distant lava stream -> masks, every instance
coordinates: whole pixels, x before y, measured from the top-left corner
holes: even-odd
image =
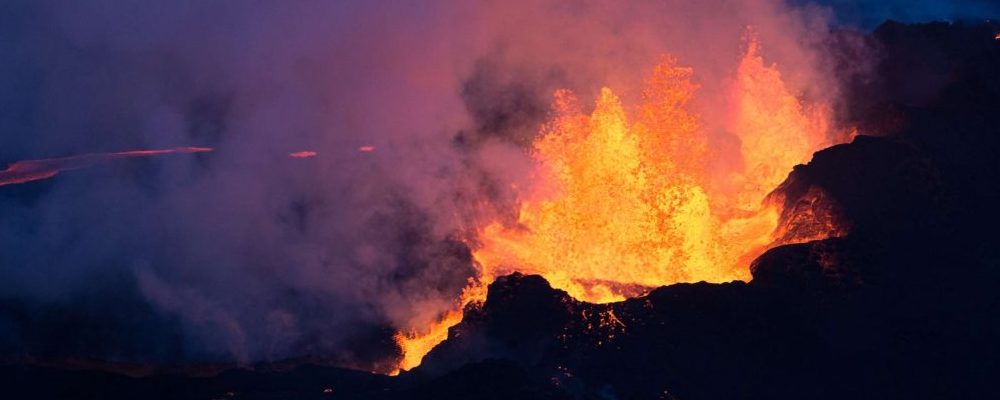
[[[311,158],[317,156],[318,153],[314,151],[310,151],[306,150],[308,151],[302,151],[290,153],[289,152],[289,156],[293,158]]]
[[[51,178],[64,171],[86,168],[97,164],[125,158],[136,158],[178,153],[193,153],[210,152],[215,149],[204,147],[178,147],[170,149],[140,150],[106,153],[97,153],[47,159],[19,161],[9,164],[7,168],[0,172],[0,186],[24,183]]]

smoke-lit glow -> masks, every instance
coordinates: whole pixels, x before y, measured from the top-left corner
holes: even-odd
[[[603,88],[592,113],[586,114],[572,92],[562,89],[555,94],[554,114],[533,143],[532,155],[535,162],[532,185],[519,193],[521,202],[516,224],[495,220],[483,226],[472,245],[480,276],[462,293],[461,306],[485,300],[485,287],[497,277],[514,272],[540,275],[578,300],[601,303],[617,301],[643,294],[649,288],[680,282],[749,280],[748,263],[784,238],[775,236],[782,210],[777,201],[767,201],[767,195],[784,180],[794,165],[808,161],[813,152],[829,144],[829,109],[822,105],[806,107],[787,89],[777,68],[765,64],[756,39],[751,37],[732,83],[728,107],[732,111],[725,127],[740,139],[739,155],[743,164],[731,170],[710,169],[708,163],[717,150],[710,147],[708,133],[690,105],[698,92],[693,69],[680,66],[672,57],[665,57],[647,80],[640,104],[629,110],[611,88]],[[455,308],[425,331],[396,335],[404,354],[400,368],[409,369],[419,365],[423,355],[447,337],[447,329],[461,321],[461,308]],[[831,232],[817,229],[809,239],[821,238]]]
[[[0,171],[0,186],[24,183],[53,177],[63,171],[85,168],[100,163],[123,158],[134,158],[176,153],[196,153],[213,151],[213,148],[201,147],[179,147],[170,149],[126,151],[122,152],[90,154],[48,159],[19,161],[8,165],[6,169]]]

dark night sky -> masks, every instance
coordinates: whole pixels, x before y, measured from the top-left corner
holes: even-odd
[[[965,19],[979,19],[1000,17],[1000,2],[989,0],[893,0],[875,1],[853,0],[821,0],[813,2],[832,8],[841,23],[856,25],[866,28],[871,28],[888,19],[896,20],[902,22],[925,22],[935,20],[955,21]],[[808,2],[795,1],[803,4]]]

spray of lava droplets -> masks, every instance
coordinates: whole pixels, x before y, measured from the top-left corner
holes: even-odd
[[[177,148],[153,150],[138,150],[121,152],[88,154],[57,158],[19,161],[8,165],[6,169],[0,171],[0,186],[23,183],[50,178],[55,176],[61,172],[89,167],[93,165],[123,158],[135,158],[178,153],[191,153],[210,152],[215,149],[204,147],[177,147]]]
[[[448,337],[448,329],[462,320],[464,306],[485,301],[486,286],[499,276],[514,272],[540,275],[578,300],[604,303],[644,294],[650,288],[678,282],[749,280],[749,263],[769,248],[784,243],[775,235],[782,209],[778,201],[766,201],[769,193],[785,179],[794,165],[807,162],[814,152],[829,145],[829,108],[825,106],[804,107],[786,87],[776,67],[764,64],[756,38],[749,34],[746,52],[738,65],[729,100],[732,111],[727,128],[741,139],[742,169],[734,171],[710,171],[707,164],[712,155],[707,133],[688,105],[698,91],[692,69],[679,66],[674,58],[665,56],[647,80],[641,103],[628,113],[611,88],[602,88],[593,113],[586,115],[572,92],[561,90],[555,94],[554,117],[543,127],[532,148],[535,165],[532,185],[518,193],[521,203],[516,224],[495,221],[484,224],[471,244],[478,273],[452,308],[431,326],[395,335],[403,354],[398,369],[407,370],[418,366],[426,353]]]

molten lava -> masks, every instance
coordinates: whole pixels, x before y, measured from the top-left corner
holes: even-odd
[[[179,147],[170,149],[150,150],[140,150],[108,153],[88,154],[58,158],[48,159],[19,161],[8,165],[6,169],[0,171],[0,186],[24,183],[53,177],[63,171],[85,168],[100,163],[123,158],[133,158],[175,153],[188,153],[211,152],[213,148],[197,147]]]
[[[309,158],[317,156],[318,153],[314,151],[300,151],[298,152],[294,152],[289,154],[290,157],[295,158]]]
[[[554,114],[533,143],[534,174],[531,186],[519,191],[520,205],[516,223],[493,221],[483,225],[471,245],[479,275],[462,294],[461,301],[431,328],[395,336],[404,354],[400,369],[413,369],[430,349],[447,338],[447,329],[462,320],[462,306],[485,300],[485,287],[497,277],[514,272],[542,275],[555,288],[564,290],[576,299],[603,304],[643,294],[648,288],[679,282],[748,280],[750,262],[783,238],[775,235],[782,214],[781,203],[764,199],[786,178],[793,166],[808,161],[813,152],[828,144],[828,107],[805,107],[786,87],[776,66],[766,65],[752,36],[731,85],[726,129],[739,139],[739,154],[722,154],[709,147],[709,134],[690,105],[698,90],[692,69],[679,66],[673,58],[665,57],[647,80],[640,104],[628,110],[610,88],[603,88],[592,112],[586,114],[573,93],[563,89],[555,94]],[[739,158],[743,163],[728,169],[710,167],[710,160]],[[814,237],[830,234],[817,227]]]

